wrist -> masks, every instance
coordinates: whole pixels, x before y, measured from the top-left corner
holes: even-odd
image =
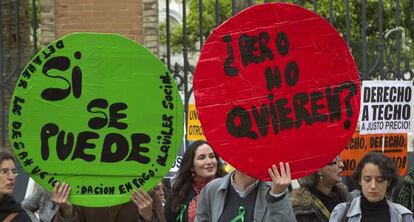
[[[142,215],[142,219],[143,218],[145,222],[151,222],[153,218],[154,214],[154,213],[155,212],[151,211],[145,215]]]
[[[73,213],[73,207],[70,205],[61,205],[60,208],[62,212],[62,215],[65,217],[72,217]]]

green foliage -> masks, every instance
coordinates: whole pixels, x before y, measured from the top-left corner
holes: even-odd
[[[392,31],[385,40],[385,34],[391,30],[398,29],[396,11],[396,1],[392,0],[367,0],[366,7],[366,20],[362,18],[362,0],[350,0],[349,11],[350,21],[349,40],[346,31],[346,8],[345,1],[341,0],[333,1],[333,17],[329,20],[329,13],[330,9],[329,0],[317,0],[317,13],[329,21],[331,20],[332,24],[341,35],[349,42],[352,53],[361,70],[364,54],[367,59],[367,71],[376,64],[380,51],[387,62],[395,64],[397,60],[396,52],[398,48],[396,43],[400,40],[402,44],[400,51],[402,60],[411,61],[414,59],[413,51],[413,22],[414,18],[412,0],[400,0],[400,22],[399,27],[405,31]],[[189,0],[187,19],[188,46],[191,53],[199,50],[199,0]],[[203,0],[203,40],[208,36],[215,26],[215,0]],[[182,25],[176,25],[171,27],[171,46],[173,52],[181,52],[183,47],[182,30]],[[231,1],[224,0],[220,0],[220,21],[223,22],[231,16],[232,8]],[[313,0],[291,0],[283,2],[297,3],[310,10],[314,11],[314,5]],[[364,20],[366,23],[366,43],[367,51],[363,52],[363,41],[362,26]],[[382,31],[381,35],[379,24],[379,2],[383,2]],[[161,42],[165,44],[165,22],[161,24]],[[255,0],[257,4],[263,3],[265,0]],[[405,65],[402,61],[401,66]]]
[[[190,0],[188,5],[187,26],[187,30],[188,46],[190,51],[192,52],[196,51],[198,46],[197,42],[201,41],[200,40],[199,36],[199,0]],[[202,34],[203,38],[203,42],[207,38],[215,26],[216,14],[216,5],[215,0],[203,0],[203,11],[202,18],[203,30]],[[183,37],[182,33],[183,29],[182,24],[171,24],[171,50],[176,53],[181,51],[183,47]],[[227,1],[219,1],[219,8],[220,22],[227,20],[231,15],[231,1],[225,0]],[[166,44],[166,24],[164,20],[160,25],[161,37],[161,43]]]

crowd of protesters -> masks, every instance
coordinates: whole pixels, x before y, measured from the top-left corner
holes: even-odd
[[[209,222],[278,221],[318,222],[340,221],[359,222],[373,221],[378,222],[386,221],[407,222],[414,221],[412,212],[414,203],[414,166],[400,184],[395,165],[392,160],[381,153],[368,153],[357,165],[352,177],[360,192],[352,196],[343,182],[341,174],[344,166],[339,156],[313,174],[299,179],[300,188],[288,189],[292,182],[289,163],[276,163],[267,170],[272,182],[260,181],[236,169],[231,172],[226,172],[222,161],[207,142],[199,140],[193,143],[184,154],[181,165],[169,188],[169,183],[160,183],[149,192],[139,189],[131,192],[131,201],[120,205],[109,207],[85,207],[73,205],[69,202],[71,187],[66,183],[56,183],[51,194],[39,186],[21,204],[15,201],[11,195],[17,174],[14,156],[7,151],[0,151],[0,221],[24,222],[29,221],[81,222],[98,221],[108,222],[123,221],[134,221]]]

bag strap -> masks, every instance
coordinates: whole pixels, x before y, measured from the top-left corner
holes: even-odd
[[[311,195],[311,196],[314,201],[315,206],[316,206],[325,217],[326,218],[329,220],[330,216],[331,216],[331,214],[327,208],[325,206],[317,197],[312,194]]]
[[[12,213],[11,213],[2,221],[5,222],[10,222],[15,218],[18,213],[16,212]]]
[[[347,222],[348,220],[347,215],[350,208],[351,202],[347,202],[346,205],[346,207],[343,215],[342,222]]]

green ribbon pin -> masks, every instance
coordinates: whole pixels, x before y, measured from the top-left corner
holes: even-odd
[[[176,222],[184,222],[184,217],[185,213],[187,210],[187,205],[182,205],[180,208],[178,217],[176,218]]]
[[[245,211],[245,210],[243,206],[240,206],[238,212],[237,216],[230,221],[231,222],[244,222],[245,218],[244,219]]]

